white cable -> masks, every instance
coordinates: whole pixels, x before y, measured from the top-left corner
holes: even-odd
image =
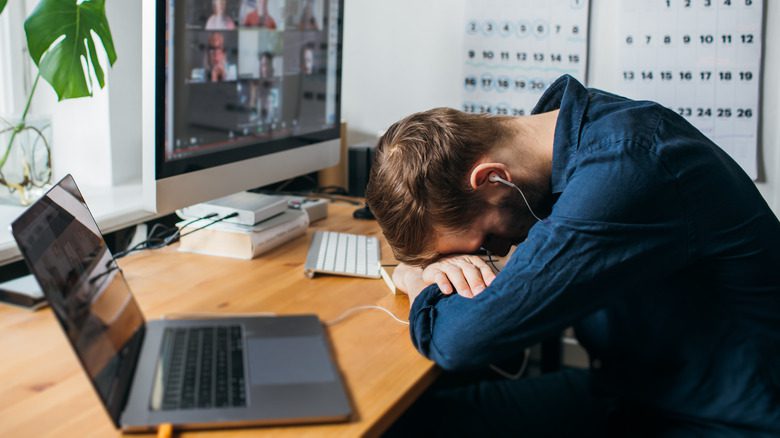
[[[381,306],[375,305],[365,305],[363,306],[358,306],[348,309],[336,318],[325,323],[328,326],[332,326],[341,322],[346,319],[353,314],[365,310],[380,310],[387,314],[396,321],[400,323],[405,325],[409,325],[409,321],[405,321],[399,318],[388,309]]]
[[[229,317],[275,316],[277,315],[272,312],[232,313],[207,313],[178,313],[166,314],[162,316],[162,320],[201,319],[215,319]],[[408,326],[410,321],[406,321],[399,318],[388,309],[377,305],[365,305],[351,308],[345,311],[335,319],[325,322],[325,325],[330,326],[336,325],[356,313],[367,310],[380,310],[388,315],[397,322]],[[513,380],[517,380],[522,377],[527,367],[530,355],[530,349],[525,349],[525,357],[520,369],[514,375],[508,372],[491,363],[490,369],[506,379]]]
[[[526,348],[525,351],[525,356],[522,364],[519,370],[514,374],[508,372],[502,369],[495,365],[490,364],[490,369],[498,374],[503,377],[510,380],[516,380],[520,379],[523,375],[527,367],[529,361],[530,353],[530,349]]]
[[[529,211],[533,217],[537,219],[538,222],[543,220],[537,216],[531,207],[522,190],[515,184],[500,177],[500,176],[494,174],[489,177],[489,181],[500,183],[509,187],[512,187],[518,191],[521,195]]]
[[[166,320],[170,319],[174,320],[191,319],[219,319],[229,317],[244,317],[267,316],[276,316],[276,314],[272,312],[259,312],[237,313],[227,313],[207,312],[199,313],[178,313],[164,314],[161,319]]]

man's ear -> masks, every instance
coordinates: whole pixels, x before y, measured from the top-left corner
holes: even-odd
[[[473,168],[470,174],[470,185],[472,189],[476,190],[490,183],[497,184],[497,183],[489,181],[489,177],[494,174],[507,181],[511,181],[511,176],[505,164],[493,162],[481,163]]]

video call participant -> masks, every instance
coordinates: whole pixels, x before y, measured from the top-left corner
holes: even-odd
[[[319,27],[314,13],[314,0],[303,0],[303,8],[299,23],[299,30],[309,30],[318,31]]]
[[[314,56],[315,47],[314,43],[308,43],[303,46],[301,50],[300,61],[300,65],[301,71],[303,75],[310,75],[314,74],[315,70],[315,54]]]
[[[210,82],[219,82],[227,80],[235,80],[236,77],[235,66],[228,64],[225,49],[225,42],[223,34],[219,32],[214,32],[209,35],[208,40],[207,54],[204,67],[206,80]]]
[[[234,30],[236,26],[232,18],[226,15],[226,6],[227,0],[213,0],[212,3],[213,13],[208,19],[205,26],[205,30]]]
[[[274,87],[261,87],[259,89],[257,102],[256,104],[258,121],[263,124],[270,125],[278,121],[280,112],[279,109],[280,101],[278,88]]]
[[[530,116],[515,117],[480,115],[442,108],[411,115],[390,127],[380,139],[367,190],[367,200],[398,260],[404,263],[393,272],[397,287],[409,293],[411,338],[419,351],[446,370],[482,369],[516,356],[524,349],[571,326],[590,357],[590,369],[565,371],[515,381],[478,379],[436,387],[421,398],[394,430],[417,436],[780,436],[780,223],[751,180],[733,159],[673,110],[648,101],[634,101],[586,87],[567,75],[549,86]],[[495,278],[486,263],[472,254],[481,248],[504,252],[509,244],[518,244],[515,252]]]
[[[244,0],[241,7],[241,22],[244,26],[251,27],[260,27],[273,30],[277,28],[277,25],[275,20],[270,14],[268,10],[268,0]]]
[[[263,79],[268,80],[274,77],[274,68],[273,64],[274,54],[268,51],[263,51],[259,56],[259,79]]]

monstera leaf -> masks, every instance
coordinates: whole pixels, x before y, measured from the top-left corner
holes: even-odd
[[[0,14],[3,11],[5,6],[6,6],[7,0],[0,0]]]
[[[111,66],[116,61],[116,55],[105,11],[105,0],[41,0],[24,25],[30,54],[37,66],[42,77],[52,85],[60,100],[87,96],[91,96],[93,87],[92,72],[102,89],[105,82],[103,69],[100,65],[95,40],[97,39],[104,48]]]

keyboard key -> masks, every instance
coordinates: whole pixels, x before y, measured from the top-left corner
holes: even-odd
[[[338,236],[338,245],[336,254],[336,258],[334,271],[339,272],[345,272],[345,265],[347,254],[347,244],[348,236],[341,232]]]
[[[357,236],[350,233],[347,237],[347,247],[345,264],[344,271],[351,274],[356,274],[357,252]]]
[[[369,237],[367,240],[366,251],[367,251],[366,262],[367,275],[377,275],[379,267],[379,258],[378,242],[377,238],[373,237]]]
[[[328,232],[321,232],[320,247],[318,253],[316,269],[321,270],[325,269],[326,251],[327,253],[329,237],[332,234]]]
[[[366,275],[366,236],[361,235],[358,236],[357,249],[357,262],[356,273],[359,275]]]
[[[326,253],[326,257],[324,265],[325,266],[324,271],[335,271],[336,251],[338,238],[337,233],[329,233],[330,235],[328,239],[328,247]]]

